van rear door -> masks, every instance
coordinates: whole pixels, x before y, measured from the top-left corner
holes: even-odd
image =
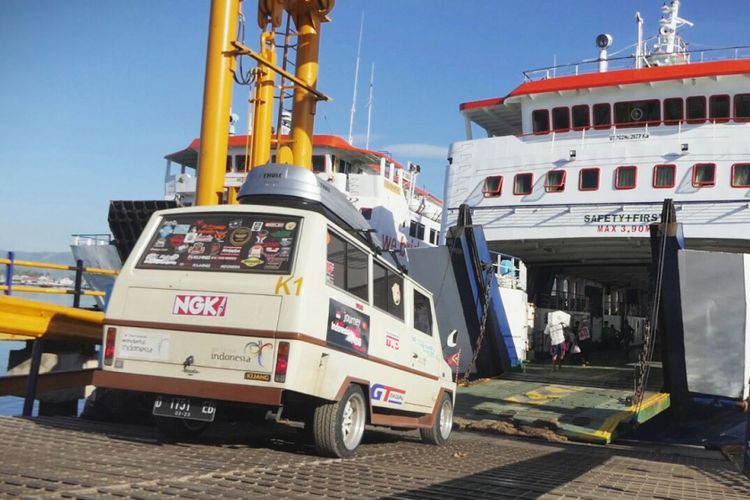
[[[197,366],[267,372],[275,349],[275,338],[283,299],[272,292],[278,277],[292,272],[302,221],[300,217],[239,211],[238,212],[189,211],[163,213],[145,245],[138,244],[139,256],[118,285],[107,315],[120,330],[118,355],[122,358],[182,365],[191,357]],[[150,346],[147,355],[142,353],[145,345]]]

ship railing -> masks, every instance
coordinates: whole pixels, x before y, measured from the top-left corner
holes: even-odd
[[[584,295],[568,293],[569,292],[554,292],[552,293],[539,295],[536,302],[537,307],[542,308],[574,312],[587,312],[589,309],[589,298]]]
[[[585,60],[578,62],[551,66],[523,71],[523,78],[525,82],[535,81],[599,72],[599,64],[603,61],[598,58]],[[685,51],[685,64],[725,60],[734,60],[750,58],[750,45],[728,47]],[[636,59],[635,55],[607,58],[608,70],[631,69],[636,68]],[[644,65],[648,65],[648,55],[642,57]]]
[[[104,297],[106,292],[86,289],[83,284],[83,274],[87,273],[114,276],[118,274],[117,270],[85,267],[82,260],[78,260],[75,266],[61,264],[19,260],[15,258],[15,252],[9,251],[6,258],[0,258],[0,265],[5,265],[4,283],[0,284],[0,289],[6,296],[14,293],[30,293],[67,295],[73,295],[73,307],[80,308],[80,296]],[[70,271],[75,272],[72,288],[66,284],[36,280],[28,284],[20,280],[16,273],[16,267],[25,267],[37,269],[60,271]]]
[[[9,251],[6,258],[0,258],[0,264],[6,267],[4,275],[0,275],[0,290],[7,296],[17,293],[73,294],[73,308],[81,308],[80,296],[104,296],[105,292],[83,289],[83,273],[117,276],[118,270],[84,267],[82,260],[78,260],[75,266],[51,263],[21,260],[15,259],[15,252]],[[85,363],[78,368],[62,368],[58,370],[58,364],[49,372],[41,373],[41,361],[45,351],[45,336],[27,337],[28,373],[0,375],[0,396],[17,396],[24,397],[22,416],[31,416],[37,394],[55,390],[79,389],[92,383],[95,368],[91,368],[89,363]],[[22,330],[30,331],[39,328],[45,328],[49,331],[67,333],[58,342],[50,346],[50,353],[54,354],[59,349],[75,349],[93,356],[95,352],[90,335],[93,315],[102,314],[90,311],[81,311],[74,314],[63,314],[62,319],[57,320],[58,311],[48,325],[44,326],[45,312],[41,306],[37,313],[41,321],[36,321],[36,315],[32,315],[32,319]],[[46,270],[75,272],[74,287],[62,286],[58,283],[49,282],[43,283],[35,282],[37,286],[31,286],[15,283],[22,282],[15,273],[17,267],[26,267]],[[81,237],[79,244],[85,241],[89,244],[104,244],[101,235],[74,235]],[[0,340],[23,340],[22,336],[4,331],[0,331]],[[14,303],[8,303],[3,308],[2,313],[14,318]],[[75,391],[71,393],[59,393],[58,397],[69,397],[76,408],[78,397]],[[78,330],[81,321],[90,321],[87,336]],[[26,310],[29,306],[23,305],[21,309]],[[87,340],[75,341],[83,338]]]
[[[72,234],[72,245],[77,246],[91,246],[110,245],[112,242],[112,236],[107,233],[93,233],[89,234]]]
[[[490,254],[494,259],[493,266],[495,273],[496,279],[500,288],[519,290],[526,291],[526,267],[522,260],[517,257],[507,254],[491,251]]]
[[[603,308],[603,315],[634,317],[645,317],[648,310],[645,305],[627,303],[623,301],[604,301]]]

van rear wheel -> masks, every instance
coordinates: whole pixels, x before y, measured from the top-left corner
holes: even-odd
[[[446,444],[451,433],[453,424],[453,405],[451,397],[447,394],[444,394],[439,408],[438,413],[432,426],[428,428],[420,428],[420,433],[422,441],[426,443],[441,446]]]
[[[356,385],[350,385],[342,399],[337,402],[322,404],[316,408],[313,417],[313,437],[317,452],[322,455],[340,458],[351,457],[360,443],[363,435],[366,421],[367,409],[366,400],[360,387]]]

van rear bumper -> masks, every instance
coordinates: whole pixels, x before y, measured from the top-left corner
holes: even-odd
[[[281,406],[282,389],[225,383],[221,383],[132,374],[99,370],[94,373],[93,386],[160,394],[191,397],[274,406]]]

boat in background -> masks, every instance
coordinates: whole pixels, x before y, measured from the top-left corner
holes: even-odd
[[[380,238],[386,251],[396,252],[400,258],[405,259],[405,249],[437,245],[442,211],[442,200],[417,186],[417,179],[422,167],[410,162],[405,167],[385,153],[354,147],[341,138],[333,135],[314,135],[313,140],[313,173],[341,191],[369,222]],[[165,200],[174,201],[177,206],[191,206],[195,201],[196,173],[201,142],[196,138],[188,147],[166,156],[165,191]],[[238,187],[244,182],[248,147],[252,137],[244,135],[232,135],[229,139],[225,178],[225,187]],[[275,163],[275,142],[271,158],[271,163]]]

